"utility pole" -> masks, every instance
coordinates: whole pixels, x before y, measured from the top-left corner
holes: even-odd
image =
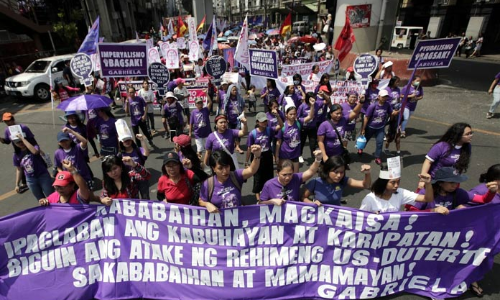
[[[264,12],[264,19],[263,21],[264,23],[267,18],[267,0],[263,0]],[[267,31],[268,24],[266,24],[270,22],[266,22],[265,27],[267,28],[265,28]]]
[[[323,29],[320,13],[320,9],[321,1],[319,0],[317,2],[317,27],[316,31],[320,33],[318,34],[322,34],[322,27]],[[332,26],[333,26],[333,24],[329,25]]]

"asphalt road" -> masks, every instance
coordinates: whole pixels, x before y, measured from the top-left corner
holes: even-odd
[[[474,133],[472,144],[473,151],[470,167],[467,173],[469,180],[461,185],[465,190],[478,184],[479,175],[492,165],[500,162],[498,156],[500,145],[500,111],[494,119],[486,120],[485,115],[492,99],[486,92],[494,75],[500,71],[500,65],[475,61],[456,60],[449,69],[440,71],[444,84],[433,87],[425,87],[425,99],[419,103],[416,113],[410,121],[407,130],[407,138],[402,140],[403,168],[402,187],[412,189],[416,187],[419,173],[424,157],[431,145],[442,135],[449,125],[456,122],[466,122],[472,125]],[[52,155],[57,146],[56,133],[64,123],[57,117],[63,113],[50,110],[50,103],[40,104],[31,100],[27,101],[5,98],[0,100],[0,113],[7,111],[16,113],[16,120],[30,127],[44,150]],[[29,191],[20,195],[13,192],[15,176],[12,160],[12,146],[0,145],[0,161],[4,162],[0,174],[0,217],[39,205]],[[154,174],[150,181],[152,191],[160,175],[160,166],[165,152],[171,150],[173,145],[157,134],[153,139],[157,148],[151,154],[145,166]],[[482,299],[500,299],[500,256],[496,256],[493,270],[480,282],[486,294]],[[362,174],[358,171],[362,163],[370,163],[373,169],[372,175],[377,176],[377,167],[373,161],[374,142],[370,141],[363,157],[353,156],[354,162],[348,175],[354,178],[362,179]],[[368,191],[355,192],[347,190],[344,196],[348,201],[347,206],[357,208]],[[251,180],[243,186],[244,202],[250,203],[255,200],[251,192]],[[100,162],[95,160],[90,164],[97,178],[102,178]],[[413,295],[400,294],[383,299],[426,299]],[[474,299],[473,295],[468,292],[456,299]],[[250,127],[255,123],[254,114],[248,114]],[[114,112],[119,117],[123,117],[123,111],[119,109]],[[161,127],[159,114],[156,120],[157,128]],[[347,147],[354,153],[354,144],[352,143]],[[300,170],[305,170],[308,166],[303,164]],[[240,162],[244,161],[244,156],[240,155]],[[305,151],[305,159],[309,151]]]

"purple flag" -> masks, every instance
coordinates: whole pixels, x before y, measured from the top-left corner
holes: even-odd
[[[98,42],[99,44],[99,15],[93,24],[77,52],[80,53],[85,53],[89,55],[96,53]]]

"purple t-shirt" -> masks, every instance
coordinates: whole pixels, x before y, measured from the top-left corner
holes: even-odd
[[[499,86],[500,84],[500,71],[495,77],[495,79],[499,80],[497,82],[497,86]]]
[[[225,98],[225,96],[227,92],[228,91],[222,90],[224,89],[219,89],[218,91],[219,103],[223,103]]]
[[[322,122],[318,129],[317,136],[324,136],[324,142],[326,154],[329,156],[334,156],[342,154],[343,147],[341,141],[343,136],[345,132],[345,128],[347,121],[343,116],[335,126],[341,137],[337,137],[336,131],[334,129],[330,121],[326,121]]]
[[[206,138],[212,131],[211,127],[210,126],[209,111],[207,107],[205,107],[200,110],[196,109],[191,112],[190,119],[190,123],[192,127],[192,131],[196,139],[197,138]]]
[[[131,118],[131,125],[133,126],[137,126],[141,120],[142,117],[144,116],[146,104],[145,100],[142,97],[136,96],[129,101],[129,105]]]
[[[294,100],[296,107],[297,107],[302,104],[304,99],[303,100],[302,94],[297,87],[298,86],[294,86],[294,92],[292,98]],[[304,91],[305,93],[306,90],[304,85],[299,85],[302,87],[302,91]]]
[[[378,97],[379,89],[372,90],[371,88],[368,88],[365,93],[365,100],[362,107],[361,112],[362,113],[366,114],[368,108],[371,104],[375,103]]]
[[[115,124],[116,120],[113,118],[109,118],[106,122],[104,119],[97,117],[95,120],[95,125],[97,132],[99,136],[99,141],[103,147],[111,147],[118,148],[118,136]]]
[[[226,148],[230,153],[234,153],[234,142],[235,138],[237,138],[239,134],[239,130],[235,129],[228,129],[222,134],[217,131],[210,133],[206,141],[205,149],[213,151],[218,150],[223,150],[223,148],[215,135],[217,135]]]
[[[62,128],[66,128],[66,127],[71,129],[84,137],[87,137],[87,129],[86,125],[80,126],[72,126],[68,124],[63,126],[62,127]],[[81,142],[76,138],[76,136],[71,133],[68,133],[72,141],[77,144]]]
[[[369,106],[366,112],[366,115],[369,119],[367,125],[369,127],[375,129],[379,129],[385,126],[386,122],[392,113],[392,109],[389,103],[387,101],[382,105],[381,105],[377,102]]]
[[[13,158],[13,165],[16,167],[20,167],[23,169],[24,173],[27,177],[37,177],[45,174],[46,173],[48,174],[47,168],[45,163],[43,159],[39,154],[35,155],[31,153],[27,148],[26,150],[19,153],[14,153]],[[37,144],[33,146],[38,150],[41,150]]]
[[[408,95],[410,95],[414,93],[415,91],[416,90],[416,97],[419,97],[424,95],[422,87],[418,87],[417,89],[412,85],[410,88]],[[417,105],[417,101],[409,99],[410,101],[407,102],[406,107],[411,111],[415,111]],[[403,87],[401,91],[401,95],[404,95],[406,92],[406,87],[407,86]]]
[[[328,107],[328,101],[318,96],[316,98],[315,104],[315,108],[314,119],[315,119],[317,123],[315,124],[321,124],[322,122],[326,120],[326,118]]]
[[[277,135],[277,139],[281,140],[281,145],[279,153],[279,159],[295,159],[299,157],[301,153],[301,149],[300,145],[301,143],[300,136],[300,132],[303,125],[303,119],[298,118],[293,125],[289,125],[287,121],[284,122],[284,127],[279,131]],[[300,123],[300,129],[297,123]]]
[[[264,104],[267,106],[270,101],[274,100],[278,100],[278,99],[280,95],[281,94],[277,88],[274,88],[271,90],[270,91],[267,87],[264,87],[261,92],[261,95],[266,93],[269,90],[269,93],[263,100]]]
[[[343,115],[343,116],[346,120],[346,122],[349,118],[351,112],[353,111],[357,104],[355,102],[352,106],[347,102],[341,104]],[[356,123],[356,118],[355,118],[349,122],[344,126],[344,130],[347,131],[352,131],[355,129]]]
[[[148,156],[144,156],[144,149],[141,147],[134,147],[131,153],[128,153],[124,151],[118,153],[118,157],[131,157],[133,161],[143,166],[145,166],[145,162]],[[133,169],[131,167],[126,165],[126,166],[129,172]]]
[[[25,139],[33,145],[37,144],[35,139],[34,136],[34,135],[28,127],[22,124],[17,124],[15,125],[20,125],[21,128],[23,133],[25,134]],[[11,143],[9,127],[6,127],[4,133],[4,138],[6,143],[9,144]]]
[[[386,90],[387,90],[389,94],[389,98],[388,101],[393,109],[394,109],[396,104],[400,103],[400,98],[401,92],[398,86],[393,88],[387,87]]]
[[[166,118],[170,118],[174,116],[178,116],[177,117],[181,126],[185,123],[184,122],[182,114],[183,113],[183,109],[180,103],[176,101],[174,101],[171,105],[167,102],[164,106],[163,111],[164,109],[164,115]]]
[[[275,129],[278,124],[278,122],[277,117],[272,114],[271,112],[267,112],[266,115],[268,119],[268,126],[272,128],[273,129]],[[278,114],[280,117],[283,122],[284,120],[284,114],[282,111],[278,110]],[[276,130],[275,133],[277,134]]]
[[[274,138],[274,131],[268,127],[262,132],[261,132],[257,129],[252,130],[249,134],[248,136],[247,143],[248,148],[252,145],[256,144],[261,146],[263,152],[269,151],[271,148],[271,142]]]
[[[432,162],[431,166],[428,173],[432,176],[434,176],[434,173],[439,169],[443,167],[453,167],[458,160],[460,156],[461,148],[460,146],[456,146],[451,150],[449,154],[445,155],[448,151],[450,146],[445,142],[439,142],[431,147],[431,148],[425,157]],[[465,147],[471,147],[470,144],[466,144]]]
[[[239,102],[237,98],[230,97],[228,100],[229,102],[226,107],[227,107],[226,115],[228,116],[228,123],[235,124],[239,121],[237,119],[241,113],[239,105]]]
[[[488,193],[488,188],[487,188],[485,183],[481,183],[483,184],[478,185],[470,190],[468,193],[469,193],[469,198],[471,199],[476,195],[486,195],[484,194]],[[492,203],[500,203],[500,194],[496,193],[494,197],[491,202]]]
[[[65,150],[60,148],[55,151],[54,156],[54,163],[56,167],[65,170],[62,165],[62,161],[66,159],[67,160],[71,161],[72,165],[76,167],[82,177],[87,181],[92,179],[91,173],[88,165],[86,161],[88,154],[88,149],[81,149],[80,144],[76,144],[76,145],[68,150]]]
[[[217,175],[214,175],[214,187],[210,202],[214,205],[219,209],[236,207],[241,205],[241,191],[234,184],[232,180],[228,177],[224,183],[220,183],[217,179]],[[200,199],[206,202],[209,198],[208,191],[208,180],[205,180],[200,189]],[[239,169],[234,172],[235,176],[241,187],[242,187],[244,180],[242,174],[243,170]]]
[[[298,107],[297,112],[297,118],[304,118],[308,116],[310,112],[310,108],[311,109],[309,105],[305,103],[303,103]],[[304,128],[310,129],[311,128],[316,128],[317,126],[317,122],[318,122],[317,118],[313,118],[313,119],[306,123],[304,123]]]
[[[423,202],[415,201],[414,206],[421,210],[432,209],[440,206],[445,207],[450,210],[454,210],[457,206],[468,203],[470,198],[468,192],[460,188],[458,188],[455,195],[451,194],[448,194],[444,196],[440,195],[434,195],[434,201],[430,202]],[[425,189],[421,189],[419,192],[420,195],[425,195]]]
[[[286,194],[287,201],[301,201],[300,194],[300,187],[302,183],[303,173],[294,173],[292,177],[291,181],[284,187],[280,184],[277,177],[267,181],[264,186],[260,195],[260,200],[266,201],[274,198],[283,199]]]

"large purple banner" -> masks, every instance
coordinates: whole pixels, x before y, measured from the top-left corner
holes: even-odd
[[[363,299],[380,297],[405,291],[429,297],[443,298],[456,297],[466,291],[469,284],[482,278],[492,267],[494,255],[499,252],[500,204],[490,204],[468,209],[455,210],[446,216],[435,213],[409,213],[373,214],[348,208],[331,206],[317,207],[300,203],[288,203],[283,206],[249,206],[224,210],[219,214],[210,214],[203,208],[169,204],[161,202],[116,200],[110,207],[59,204],[31,209],[0,219],[0,298],[5,299],[116,299],[137,298],[160,299]]]
[[[447,68],[450,64],[456,52],[459,43],[461,39],[459,38],[445,38],[443,39],[420,40],[417,45],[409,62],[408,69],[414,69],[417,61],[421,60],[418,69]]]
[[[139,77],[148,77],[148,72],[146,44],[112,44],[100,43],[98,45],[100,61],[101,61],[101,73],[103,77]]]

